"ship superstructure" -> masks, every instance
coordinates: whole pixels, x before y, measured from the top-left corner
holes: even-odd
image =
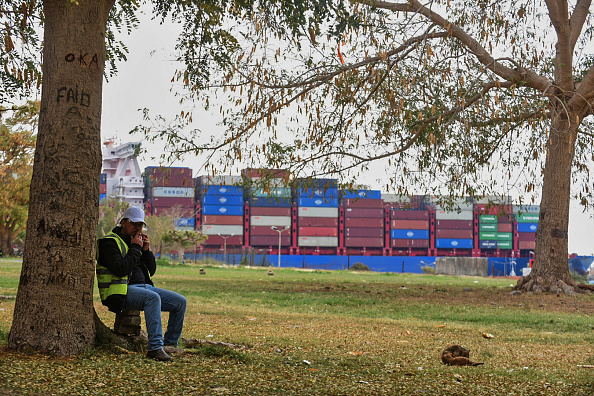
[[[141,142],[130,142],[122,144],[116,146],[113,141],[106,141],[102,150],[103,158],[103,170],[105,185],[105,197],[109,198],[113,198],[123,202],[127,202],[132,206],[143,206],[144,198],[144,183],[141,170],[134,152]]]

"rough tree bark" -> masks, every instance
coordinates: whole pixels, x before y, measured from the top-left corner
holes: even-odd
[[[555,106],[555,113],[552,120],[547,146],[547,156],[543,179],[542,198],[540,208],[539,228],[536,233],[536,258],[531,273],[526,277],[519,280],[515,289],[538,292],[547,292],[573,294],[580,291],[575,282],[571,279],[567,262],[569,212],[572,162],[574,157],[576,136],[579,123],[573,123],[569,120],[572,116],[564,112],[563,106]],[[577,118],[574,114],[573,119]]]
[[[94,262],[98,218],[99,176],[101,169],[100,125],[103,75],[105,59],[105,30],[108,14],[115,0],[83,0],[78,2],[63,0],[44,0],[45,25],[44,38],[42,95],[38,134],[31,185],[29,216],[27,224],[26,248],[9,340],[9,347],[18,350],[31,350],[58,355],[73,355],[94,345],[96,332],[93,301]]]

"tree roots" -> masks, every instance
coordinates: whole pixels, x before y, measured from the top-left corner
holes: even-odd
[[[534,276],[531,274],[526,277],[520,278],[517,284],[514,288],[514,290],[523,291],[528,291],[536,293],[549,293],[558,294],[575,295],[579,293],[585,293],[587,289],[594,291],[593,288],[587,287],[590,285],[578,285],[572,280],[560,280],[558,279],[552,280],[539,276]]]

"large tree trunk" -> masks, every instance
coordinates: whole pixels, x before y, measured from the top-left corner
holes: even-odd
[[[575,143],[579,122],[572,123],[569,119],[578,119],[566,113],[564,107],[558,106],[552,119],[547,148],[547,155],[543,182],[539,224],[536,234],[536,247],[534,264],[530,275],[520,279],[515,289],[538,292],[548,292],[572,294],[580,290],[570,276],[568,264],[568,230],[572,163],[575,150]]]
[[[30,201],[25,253],[8,347],[19,350],[31,350],[58,355],[72,355],[93,346],[95,339],[93,296],[95,247],[98,217],[99,177],[101,169],[100,125],[103,75],[105,59],[105,27],[109,11],[113,5],[113,0],[86,0],[75,2],[64,0],[44,0],[45,21],[42,92],[39,126],[30,193]]]

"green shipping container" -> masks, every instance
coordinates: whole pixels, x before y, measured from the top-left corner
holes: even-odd
[[[501,233],[497,233],[497,238],[496,238],[498,242],[501,241],[512,241],[512,233],[503,233],[499,232]]]
[[[525,214],[520,214],[516,215],[516,218],[518,222],[523,223],[538,223],[539,219],[539,214],[529,213],[523,213]]]
[[[480,224],[479,222],[479,231],[482,232],[486,231],[497,232],[497,223],[490,223]]]
[[[510,249],[512,249],[513,246],[512,241],[502,241],[498,240],[497,243],[498,248],[505,250]]]
[[[497,238],[497,233],[495,232],[480,232],[479,235],[479,240],[496,240]]]
[[[479,218],[479,223],[497,223],[497,216],[495,215],[480,215]]]

